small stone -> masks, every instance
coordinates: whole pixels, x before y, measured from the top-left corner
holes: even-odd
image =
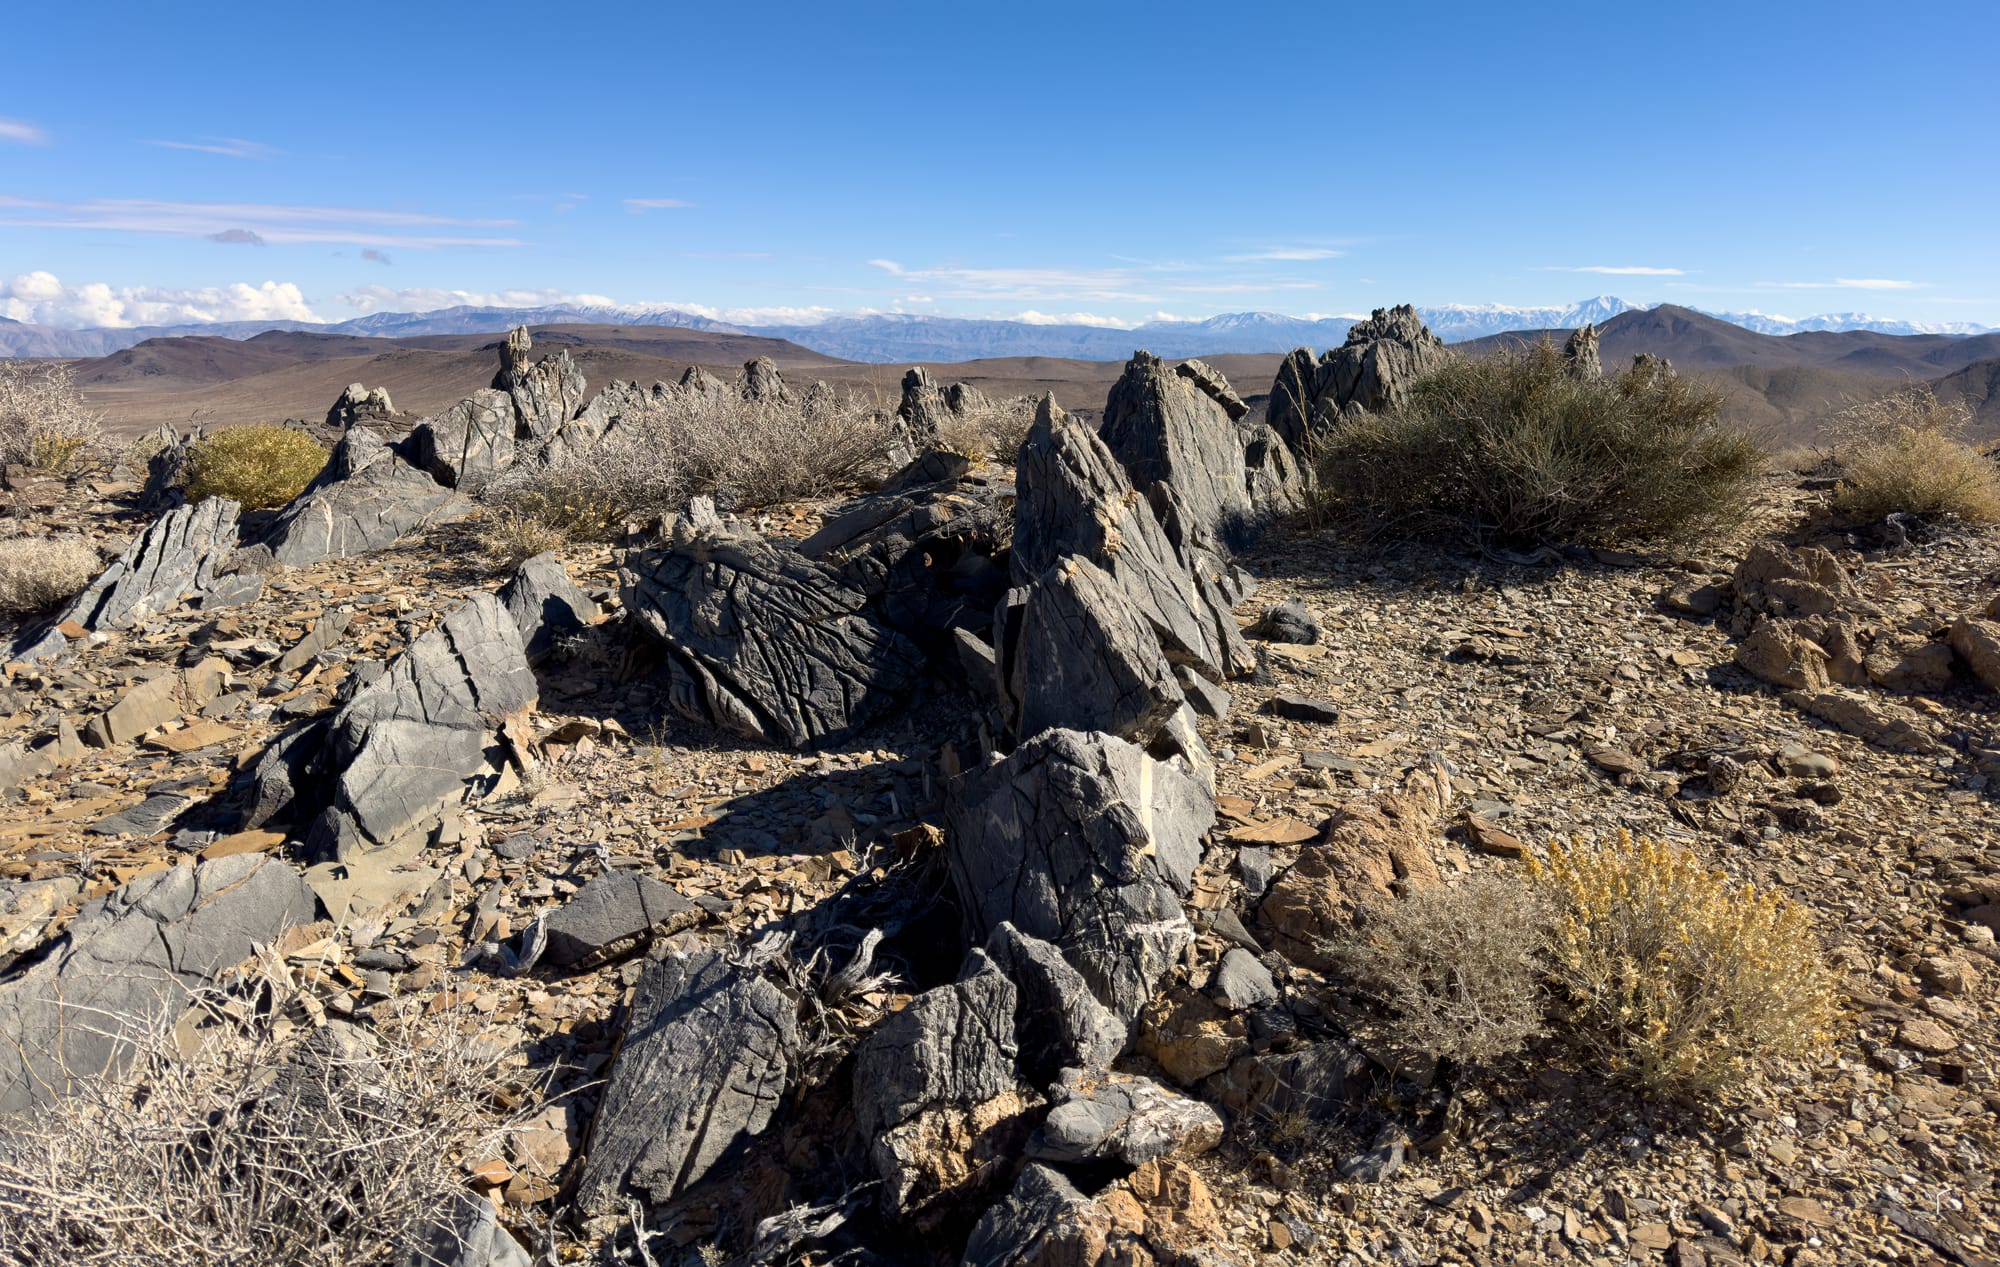
[[[1527,844],[1482,815],[1468,811],[1463,820],[1467,838],[1474,848],[1484,854],[1517,860],[1527,857],[1529,853]]]
[[[1333,724],[1339,721],[1340,713],[1337,707],[1329,701],[1292,694],[1277,694],[1267,704],[1268,711],[1277,716],[1293,720],[1322,724]]]
[[[1249,631],[1251,636],[1268,641],[1302,645],[1316,644],[1320,636],[1320,627],[1312,612],[1297,600],[1287,600],[1265,608],[1258,621]]]
[[[1832,756],[1796,746],[1788,746],[1778,753],[1778,762],[1781,769],[1788,777],[1807,779],[1829,779],[1838,773],[1840,768],[1838,760]]]
[[[1923,1018],[1914,1018],[1903,1023],[1898,1032],[1898,1040],[1904,1045],[1928,1055],[1944,1055],[1957,1050],[1959,1043],[1952,1035],[1936,1022]]]
[[[1210,982],[1209,991],[1224,1006],[1237,1011],[1247,1010],[1278,999],[1278,989],[1270,972],[1254,955],[1239,947],[1225,953]]]

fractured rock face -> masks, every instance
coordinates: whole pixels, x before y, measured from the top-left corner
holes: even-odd
[[[842,582],[830,568],[758,538],[713,532],[663,551],[631,555],[620,573],[626,608],[645,630],[668,647],[673,707],[684,716],[750,737],[795,746],[837,741],[887,708],[915,682],[924,662],[918,646],[875,616],[864,593]]]
[[[1133,1167],[1162,1158],[1194,1156],[1214,1148],[1222,1139],[1223,1123],[1215,1111],[1199,1101],[1176,1094],[1143,1076],[1117,1073],[1092,1074],[1076,1069],[1064,1070],[1055,1089],[1056,1103],[1025,1150],[1030,1157],[1052,1164],[1075,1164],[1114,1160]]]
[[[687,956],[654,952],[640,979],[625,1039],[600,1106],[578,1190],[579,1206],[597,1211],[628,1187],[656,1201],[668,1201],[699,1180],[733,1148],[766,1129],[788,1085],[800,1050],[796,1002],[756,972],[736,967],[720,951],[704,950]]]
[[[1102,438],[1045,398],[1019,455],[1012,563],[1015,579],[1025,585],[1044,575],[1066,555],[1087,559],[1107,573],[1130,608],[1148,624],[1169,662],[1188,665],[1213,682],[1249,670],[1254,662],[1233,619],[1231,599],[1204,573],[1187,565]]]
[[[361,689],[332,720],[321,764],[333,777],[332,802],[315,824],[308,844],[320,856],[345,860],[368,849],[393,843],[464,793],[466,781],[492,768],[488,752],[498,727],[508,718],[534,707],[538,692],[513,619],[494,596],[478,594],[412,643],[380,679]]]
[[[1014,1021],[1017,999],[1016,986],[983,953],[975,951],[959,981],[920,993],[907,1007],[887,1017],[857,1048],[855,1058],[854,1106],[857,1123],[865,1137],[874,1137],[909,1120],[926,1109],[948,1105],[971,1106],[991,1099],[1015,1088],[1017,1046]]]
[[[238,503],[222,498],[210,498],[195,506],[182,506],[157,518],[144,533],[73,602],[57,623],[73,623],[89,630],[130,629],[178,604],[184,598],[203,593],[215,583],[216,573],[237,546]]]
[[[1180,687],[1151,630],[1125,602],[1113,579],[1084,559],[1066,557],[1029,588],[1012,660],[1016,675],[1007,687],[1015,702],[1014,730],[1028,736],[1053,728],[1105,732],[1150,748],[1185,703]]]
[[[628,872],[608,872],[592,879],[546,918],[546,962],[561,967],[601,961],[660,926],[692,915],[697,909],[671,886],[644,874]]]
[[[553,653],[563,639],[574,636],[598,617],[597,605],[573,583],[555,554],[545,553],[527,559],[496,595],[519,631],[530,664],[539,663]]]
[[[275,562],[300,567],[328,559],[349,557],[391,545],[402,536],[426,524],[449,521],[471,512],[471,502],[438,482],[420,461],[414,436],[392,444],[383,435],[361,427],[342,439],[325,471],[280,514],[264,540]]]
[[[1136,746],[1109,736],[1054,729],[1031,737],[1007,758],[963,777],[947,800],[948,859],[971,933],[983,941],[1004,921],[1024,934],[1054,944],[1082,976],[1099,1002],[1129,1024],[1194,936],[1180,906],[1216,810],[1206,788],[1181,763],[1156,761]]]
[[[1018,1002],[1015,1027],[1020,1077],[1036,1085],[1045,1085],[1064,1068],[1105,1069],[1126,1043],[1126,1026],[1094,998],[1083,978],[1054,945],[1023,934],[1010,923],[1001,922],[986,943],[987,953],[1001,972],[1016,984]]]
[[[412,433],[418,463],[428,470],[439,484],[470,494],[478,492],[513,464],[516,452],[516,423],[513,400],[503,391],[484,388],[447,409],[420,422]]]
[[[1426,328],[1412,306],[1404,305],[1374,310],[1370,318],[1352,326],[1342,347],[1327,354],[1317,394],[1327,400],[1335,414],[1353,404],[1372,413],[1396,408],[1405,402],[1410,385],[1418,378],[1442,366],[1451,355],[1444,342]]]
[[[288,927],[312,920],[317,909],[313,895],[290,865],[255,853],[149,874],[86,904],[48,956],[0,988],[0,1115],[48,1106],[67,1092],[72,1079],[85,1079],[121,1063],[131,1053],[135,1036],[186,1005],[186,989],[208,983]]]
[[[1242,445],[1229,413],[1193,378],[1170,371],[1160,359],[1142,351],[1136,354],[1108,395],[1100,437],[1124,467],[1134,487],[1149,500],[1169,538],[1178,548],[1202,550],[1222,555],[1249,544],[1256,534],[1258,516],[1245,487]]]
[[[1122,1180],[1088,1197],[1056,1169],[1035,1163],[1025,1167],[1008,1196],[989,1209],[973,1230],[963,1257],[964,1267],[1111,1267],[1157,1263],[1205,1264],[1209,1267],[1233,1267],[1238,1261],[1223,1248],[1228,1238],[1210,1192],[1198,1173],[1181,1161],[1149,1161]]]
[[[510,396],[519,428],[534,440],[548,436],[570,419],[583,407],[586,382],[565,347],[552,356],[529,362],[533,341],[526,327],[516,327],[501,348],[501,367],[491,387]]]
[[[1570,375],[1580,379],[1589,380],[1599,379],[1604,375],[1600,351],[1600,336],[1594,324],[1587,323],[1571,333],[1565,344],[1564,355]]]

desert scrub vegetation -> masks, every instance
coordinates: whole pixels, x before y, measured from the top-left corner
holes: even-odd
[[[1535,893],[1510,877],[1484,875],[1457,885],[1419,889],[1398,901],[1369,907],[1358,931],[1327,949],[1344,976],[1385,1011],[1385,1036],[1398,1048],[1464,1067],[1486,1065],[1517,1050],[1542,1031],[1541,963],[1543,912]]]
[[[184,490],[190,503],[217,496],[235,500],[246,511],[268,509],[288,504],[320,473],[329,458],[326,450],[304,432],[273,424],[257,424],[220,430],[193,443],[187,453]]]
[[[1463,526],[1513,542],[1568,542],[1691,537],[1739,516],[1764,459],[1752,437],[1720,422],[1721,393],[1650,364],[1601,378],[1574,375],[1560,350],[1544,344],[1483,359],[1455,358],[1415,382],[1402,408],[1340,422],[1318,441],[1315,456],[1321,517],[1351,517],[1426,531]]]
[[[1012,464],[1034,421],[1036,402],[1032,397],[1024,396],[995,401],[984,399],[968,402],[959,410],[947,412],[938,423],[938,447],[971,458]]]
[[[744,509],[832,493],[879,467],[894,437],[890,420],[863,397],[817,388],[796,397],[745,400],[735,392],[686,390],[668,395],[642,416],[629,416],[599,443],[577,453],[523,459],[487,488],[486,501],[504,518],[539,526],[563,540],[608,542],[622,539],[626,524],[682,509],[690,497],[707,494]]]
[[[1551,846],[1547,863],[1530,860],[1531,884],[1548,910],[1547,953],[1553,1014],[1558,1030],[1590,1063],[1650,1094],[1701,1094],[1739,1087],[1776,1059],[1810,1057],[1826,1044],[1837,1013],[1835,982],[1805,911],[1775,893],[1733,883],[1683,849],[1621,833],[1614,841]]]
[[[66,364],[38,364],[0,360],[0,463],[19,464],[56,474],[68,473],[101,444],[101,418],[84,403],[71,367]]]
[[[167,1015],[133,1033],[134,1056],[123,1072],[75,1081],[70,1099],[8,1126],[6,1150],[0,1150],[0,1264],[269,1265],[455,1262],[437,1239],[465,1199],[464,1164],[502,1156],[512,1119],[496,1102],[508,1081],[494,1048],[452,1028],[461,1018],[448,1008],[422,1031],[331,1023],[316,1029],[294,1008],[299,992],[285,979],[256,999],[207,994],[179,1019]]]
[[[1898,513],[1932,516],[1949,514],[1978,525],[2000,522],[2000,467],[1961,438],[1973,420],[1973,410],[1960,398],[1940,400],[1929,384],[1915,384],[1875,400],[1852,403],[1834,418],[1835,458],[1841,479],[1834,496],[1834,508],[1855,518],[1874,520]]]
[[[15,616],[28,616],[43,613],[78,594],[89,585],[100,569],[100,557],[94,545],[78,537],[42,537],[16,536],[0,538],[0,613]]]

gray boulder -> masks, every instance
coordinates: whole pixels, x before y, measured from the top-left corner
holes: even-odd
[[[1317,386],[1320,408],[1337,414],[1352,404],[1372,413],[1396,408],[1406,401],[1409,387],[1418,378],[1442,366],[1451,355],[1445,344],[1424,325],[1412,305],[1403,305],[1388,309],[1375,309],[1370,318],[1352,326],[1342,347],[1327,354]]]
[[[547,917],[545,961],[560,968],[603,959],[661,925],[693,915],[698,909],[669,885],[645,875],[629,872],[610,872],[595,877]]]
[[[838,741],[889,707],[914,684],[923,666],[922,652],[907,637],[884,624],[869,606],[866,594],[843,581],[831,568],[754,536],[711,532],[666,550],[632,553],[620,572],[625,607],[635,621],[668,648],[672,706],[685,717],[750,737],[795,747]]]
[[[338,445],[326,469],[278,517],[263,541],[275,562],[289,566],[303,566],[329,559],[349,557],[394,544],[399,538],[427,524],[449,521],[471,513],[471,501],[439,483],[417,456],[421,443],[413,436],[392,443],[384,434],[366,427],[353,429]]]
[[[746,401],[777,404],[791,402],[795,398],[775,362],[769,357],[761,356],[745,363],[736,385],[737,392]]]
[[[1194,936],[1181,907],[1215,812],[1209,790],[1179,761],[1158,762],[1136,746],[1107,735],[1053,729],[1031,737],[1005,759],[963,776],[947,795],[948,863],[971,933],[984,942],[1003,921],[1058,948],[1104,1006],[1129,1025]]]
[[[1015,985],[980,952],[974,951],[959,981],[923,992],[901,1010],[888,1016],[856,1049],[854,1072],[854,1111],[861,1133],[871,1139],[936,1106],[977,1104],[1016,1086]]]
[[[1589,380],[1601,378],[1603,374],[1600,346],[1600,336],[1594,324],[1587,323],[1571,333],[1565,345],[1564,356],[1571,374],[1578,378]]]
[[[986,1211],[975,1226],[966,1245],[961,1267],[1032,1267],[1037,1263],[1095,1262],[1076,1241],[1089,1241],[1080,1231],[1093,1210],[1093,1201],[1060,1172],[1047,1165],[1031,1164],[1024,1168],[1009,1194]]]
[[[492,769],[496,729],[509,717],[531,710],[538,693],[515,623],[493,595],[477,595],[413,642],[379,679],[361,689],[333,718],[320,764],[332,778],[332,801],[314,825],[308,843],[316,855],[346,861],[368,849],[396,842],[464,793],[467,781]]]
[[[505,391],[484,388],[451,407],[419,423],[412,433],[417,460],[439,484],[471,495],[478,492],[513,464],[516,454],[516,421],[514,403]]]
[[[1029,736],[1053,728],[1105,732],[1150,748],[1184,703],[1184,696],[1152,630],[1126,601],[1113,579],[1089,561],[1073,557],[1063,559],[1030,586],[1010,661],[1014,673],[1007,685],[1014,733]]]
[[[561,640],[579,633],[598,618],[598,605],[572,582],[560,561],[553,553],[543,553],[526,560],[496,595],[506,609],[522,639],[524,650],[531,664],[538,664],[555,651]]]
[[[897,415],[907,430],[912,445],[917,451],[932,447],[939,438],[941,425],[952,411],[946,402],[943,392],[924,367],[913,367],[903,376]]]
[[[1317,643],[1321,632],[1316,618],[1309,608],[1297,600],[1286,600],[1265,608],[1251,631],[1252,636],[1269,641],[1305,645]]]
[[[662,1203],[703,1178],[731,1149],[764,1132],[790,1082],[800,1049],[796,1003],[763,976],[734,964],[719,950],[703,950],[687,956],[654,952],[640,978],[625,1037],[596,1118],[577,1193],[580,1208],[595,1213],[627,1188]]]
[[[1221,1141],[1224,1123],[1207,1104],[1170,1091],[1144,1076],[1067,1069],[1053,1091],[1055,1105],[1027,1146],[1027,1155],[1041,1162],[1071,1165],[1114,1160],[1131,1167],[1170,1156],[1193,1156],[1213,1148]]]
[[[317,910],[315,899],[298,874],[281,861],[252,853],[146,875],[84,906],[46,957],[0,989],[0,1115],[49,1107],[77,1081],[118,1066],[131,1055],[136,1037],[186,1006],[188,990],[204,986],[289,927],[311,921]]]

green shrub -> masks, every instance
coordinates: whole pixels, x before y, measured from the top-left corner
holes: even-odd
[[[1739,517],[1762,464],[1761,450],[1745,432],[1719,422],[1722,395],[1650,364],[1604,378],[1576,376],[1558,350],[1544,344],[1482,360],[1456,358],[1415,382],[1402,408],[1340,423],[1319,440],[1315,456],[1321,514],[1363,518],[1422,531],[1464,525],[1517,543],[1684,537]]]
[[[1916,384],[1876,400],[1852,404],[1835,418],[1836,459],[1842,479],[1833,498],[1836,509],[1857,518],[1875,520],[1897,512],[1924,515],[1952,514],[1971,523],[2000,523],[2000,467],[1959,438],[1973,419],[1972,409],[1961,399],[1939,400],[1928,384]]]
[[[278,425],[259,424],[222,430],[195,442],[189,449],[184,489],[190,503],[216,495],[237,501],[244,510],[262,510],[290,503],[321,471],[328,460],[328,452],[304,433]]]

